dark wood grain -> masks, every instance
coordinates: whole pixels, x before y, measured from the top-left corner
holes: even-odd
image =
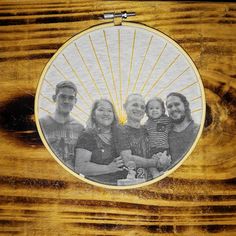
[[[236,234],[236,188],[235,184],[236,170],[236,66],[236,3],[192,2],[114,1],[69,1],[51,0],[39,1],[0,1],[0,69],[1,73],[0,120],[0,235],[155,235],[224,235],[231,236]],[[128,190],[110,190],[92,186],[77,179],[58,165],[41,143],[36,130],[33,113],[34,96],[41,72],[49,59],[64,42],[77,33],[103,21],[98,18],[103,12],[119,11],[124,10],[137,12],[137,16],[130,19],[160,30],[174,39],[188,52],[198,68],[204,83],[207,103],[207,115],[203,134],[196,148],[184,164],[168,177],[154,184],[140,188]]]

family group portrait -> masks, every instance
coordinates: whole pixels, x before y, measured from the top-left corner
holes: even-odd
[[[77,93],[79,88],[71,81],[65,80],[57,83],[52,98],[55,108],[53,113],[45,115],[39,119],[41,129],[46,141],[53,152],[60,161],[74,172],[87,179],[96,183],[114,186],[130,186],[150,181],[162,175],[166,172],[170,170],[181,161],[192,146],[197,136],[199,129],[199,125],[193,120],[189,102],[184,94],[177,92],[171,90],[164,100],[156,96],[150,98],[146,100],[141,93],[129,93],[123,104],[123,108],[126,115],[126,120],[122,124],[118,119],[114,104],[108,98],[103,98],[95,99],[91,107],[89,117],[85,125],[83,125],[70,114],[77,102],[78,98]]]

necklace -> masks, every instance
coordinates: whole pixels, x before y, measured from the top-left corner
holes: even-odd
[[[101,140],[108,145],[111,145],[112,134],[110,133],[99,133],[98,135]]]

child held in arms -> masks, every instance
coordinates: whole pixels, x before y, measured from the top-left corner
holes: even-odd
[[[146,113],[148,117],[148,119],[145,124],[149,137],[150,145],[150,151],[151,157],[159,158],[159,153],[164,153],[166,157],[170,158],[170,159],[167,165],[163,168],[150,167],[149,170],[153,178],[154,178],[161,175],[169,165],[171,161],[169,154],[168,134],[171,128],[171,123],[170,119],[165,113],[165,107],[164,103],[161,98],[155,97],[151,99],[146,103]],[[158,162],[162,162],[161,158]]]

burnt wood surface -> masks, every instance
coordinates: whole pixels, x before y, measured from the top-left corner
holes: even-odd
[[[1,88],[0,101],[0,235],[146,235],[236,235],[236,189],[235,185],[236,169],[236,58],[236,4],[228,2],[216,2],[118,1],[92,1],[86,0],[70,1],[56,0],[34,1],[30,0],[12,1],[0,1],[0,84]],[[34,109],[34,98],[37,85],[42,71],[48,61],[60,46],[71,37],[79,32],[104,21],[98,18],[103,12],[122,11],[135,11],[137,15],[129,20],[142,23],[159,30],[171,37],[184,48],[193,60],[199,70],[205,88],[207,107],[204,131],[195,149],[182,166],[166,178],[152,185],[130,190],[111,190],[93,186],[81,181],[64,170],[50,155],[40,140],[35,126]]]

